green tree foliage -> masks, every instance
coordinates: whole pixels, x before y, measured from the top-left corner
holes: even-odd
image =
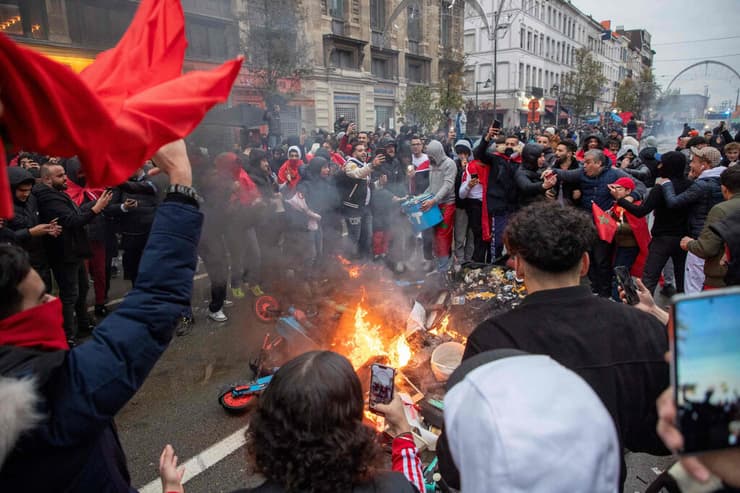
[[[594,103],[601,93],[603,88],[607,82],[607,78],[603,75],[601,66],[592,56],[589,50],[583,48],[576,51],[575,58],[576,59],[575,70],[563,76],[562,81],[564,101],[572,107],[575,116],[579,117],[592,111]]]
[[[408,123],[414,123],[421,127],[421,131],[428,131],[435,130],[440,120],[441,110],[436,96],[432,88],[424,85],[414,85],[407,88],[405,100],[399,105],[398,110],[401,118]]]
[[[638,114],[643,118],[647,118],[649,112],[654,106],[657,100],[658,86],[655,80],[653,72],[651,68],[644,68],[638,81],[637,85],[638,107]]]
[[[442,124],[446,126],[447,118],[454,117],[458,110],[466,104],[463,96],[464,84],[464,76],[461,70],[456,70],[445,75],[439,85],[439,95],[438,106],[442,113]]]
[[[638,86],[631,77],[627,77],[622,82],[617,90],[615,100],[615,104],[618,109],[622,111],[634,112],[637,113],[639,108]]]

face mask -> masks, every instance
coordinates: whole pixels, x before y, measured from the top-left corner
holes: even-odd
[[[509,148],[507,147],[504,152],[505,155],[509,157],[513,155],[514,151],[514,149],[513,148]]]

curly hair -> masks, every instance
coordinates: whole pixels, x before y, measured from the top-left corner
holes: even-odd
[[[352,490],[353,485],[369,480],[381,468],[382,455],[373,430],[362,423],[364,403],[361,384],[349,361],[341,355],[328,351],[313,351],[301,355],[282,366],[274,376],[269,386],[259,400],[246,433],[248,461],[253,468],[268,479],[284,488],[286,492],[326,493]]]
[[[560,273],[568,271],[576,267],[584,252],[588,251],[596,240],[596,230],[592,218],[584,212],[572,207],[563,207],[558,204],[539,202],[524,208],[514,215],[508,224],[504,233],[504,241],[508,251],[513,255],[519,256],[529,264],[542,271],[552,273]]]

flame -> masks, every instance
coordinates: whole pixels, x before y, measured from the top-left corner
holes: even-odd
[[[364,416],[366,423],[379,432],[384,432],[386,425],[384,417],[370,411],[366,409],[364,412]]]
[[[448,313],[441,321],[439,326],[428,332],[434,335],[441,336],[445,335],[462,344],[466,344],[467,338],[459,333],[453,329],[449,329],[450,318]]]
[[[348,274],[349,278],[356,279],[360,277],[361,270],[361,266],[353,266],[350,260],[345,258],[340,255],[337,255],[337,258],[340,263],[342,267]]]
[[[370,359],[379,356],[387,356],[391,367],[402,368],[408,364],[412,357],[411,349],[402,334],[394,340],[383,336],[380,325],[373,325],[366,318],[369,312],[359,302],[354,315],[354,332],[343,343],[349,350],[347,357],[355,368],[359,368]]]

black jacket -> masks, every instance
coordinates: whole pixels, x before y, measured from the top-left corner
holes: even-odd
[[[61,235],[56,238],[44,236],[44,245],[49,264],[76,262],[91,256],[91,252],[85,226],[97,216],[92,210],[93,202],[88,202],[79,208],[66,193],[54,189],[44,184],[34,186],[33,192],[37,198],[41,223],[48,223],[55,218],[58,218],[58,223],[63,229]]]
[[[650,176],[642,182],[649,188],[654,187],[656,178],[659,176],[658,171],[658,166],[659,162],[656,158],[657,148],[653,147],[646,147],[639,152],[639,159],[647,166],[650,171]]]
[[[644,201],[637,205],[624,199],[618,200],[618,205],[622,206],[625,210],[637,217],[644,217],[652,211],[654,211],[654,221],[651,231],[652,237],[682,237],[688,235],[688,207],[669,209],[665,201],[661,185],[656,185],[650,191]],[[674,188],[679,195],[688,188],[691,184],[690,180],[684,178],[672,179]]]
[[[646,452],[657,456],[669,453],[656,433],[657,414],[655,404],[658,397],[669,385],[669,368],[663,357],[668,348],[666,329],[656,318],[629,306],[593,296],[588,287],[577,286],[536,292],[527,296],[517,308],[483,322],[474,331],[468,339],[463,360],[485,351],[503,348],[519,349],[534,354],[546,354],[579,375],[592,387],[614,419],[621,445],[634,452]],[[454,488],[458,484],[457,473],[444,441],[438,451],[441,472],[448,484]],[[622,479],[626,475],[622,463]]]
[[[23,248],[28,252],[32,265],[37,268],[46,266],[46,257],[44,249],[42,237],[32,237],[29,230],[40,223],[38,208],[36,197],[31,193],[26,202],[22,202],[16,198],[15,193],[16,188],[21,184],[29,181],[33,182],[33,176],[24,169],[16,167],[8,167],[8,176],[13,197],[14,211],[14,217],[8,221],[7,226],[8,230],[13,231],[14,242]]]
[[[722,170],[714,167],[710,176],[705,175],[698,178],[682,193],[678,193],[674,190],[672,182],[663,183],[663,194],[668,207],[673,209],[684,207],[688,208],[689,235],[694,238],[698,238],[703,228],[707,216],[712,207],[724,200],[721,191],[719,176]]]
[[[494,215],[510,213],[516,210],[518,206],[518,200],[517,187],[515,181],[515,174],[518,166],[505,157],[495,153],[495,142],[489,152],[488,144],[485,140],[481,140],[481,142],[474,150],[474,158],[490,168],[487,187],[487,206],[489,214]]]
[[[158,203],[157,188],[152,182],[145,178],[141,180],[129,180],[119,185],[114,189],[112,198],[105,210],[105,215],[114,219],[118,224],[120,232],[125,235],[148,235],[152,225]],[[129,199],[137,200],[137,207],[132,208],[125,213],[122,209],[122,204]]]

